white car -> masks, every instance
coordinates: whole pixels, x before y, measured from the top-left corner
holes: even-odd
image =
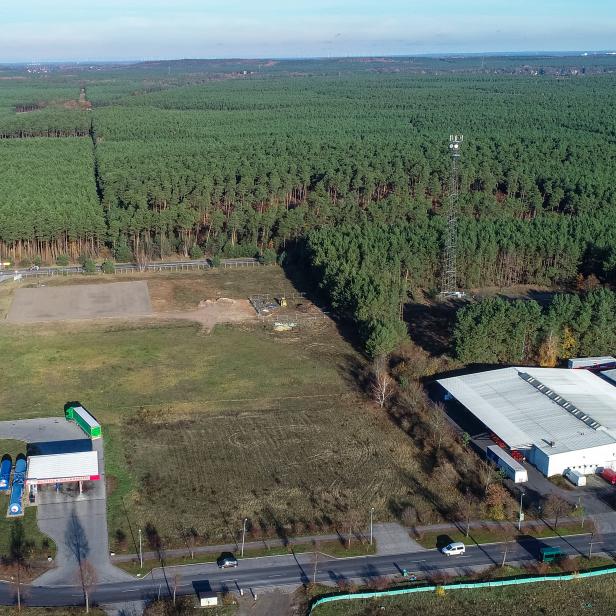
[[[461,555],[465,554],[465,545],[461,542],[452,542],[441,549],[442,553],[447,556],[457,555]]]

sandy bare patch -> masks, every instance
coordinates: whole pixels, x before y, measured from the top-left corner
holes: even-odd
[[[256,315],[254,310],[247,299],[233,299],[221,297],[216,300],[201,300],[196,310],[177,312],[172,312],[161,315],[169,318],[190,320],[200,323],[207,330],[212,329],[215,325],[225,323],[240,322],[255,319]]]
[[[146,281],[131,282],[28,288],[21,288],[16,291],[7,316],[7,321],[15,323],[25,323],[81,319],[95,319],[113,317],[134,317],[152,315],[152,310]]]

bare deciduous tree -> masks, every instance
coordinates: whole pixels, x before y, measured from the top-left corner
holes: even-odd
[[[93,588],[97,582],[97,575],[96,570],[90,561],[86,560],[82,560],[79,564],[79,570],[80,580],[84,596],[87,614],[89,612],[90,604],[90,595]]]
[[[497,478],[498,474],[496,468],[489,462],[485,460],[480,460],[477,469],[480,482],[485,493],[491,484],[495,482]]]
[[[501,567],[505,566],[508,553],[510,548],[516,537],[515,529],[511,527],[507,527],[503,535],[503,558],[501,563]]]
[[[16,571],[16,577],[15,584],[16,590],[18,611],[21,611],[21,601],[22,597],[21,586],[21,570],[25,563],[27,552],[27,544],[23,525],[20,519],[12,523],[10,534],[10,555],[12,563],[15,567]]]
[[[447,420],[443,406],[439,404],[435,404],[430,411],[429,420],[433,434],[433,438],[436,448],[437,456],[440,451],[447,427]]]
[[[393,380],[389,374],[387,358],[384,356],[378,356],[374,361],[373,365],[372,386],[372,394],[379,407],[383,408],[388,399],[390,398],[393,392]]]
[[[478,508],[476,502],[473,497],[469,493],[467,489],[466,492],[465,497],[460,500],[457,504],[457,513],[459,518],[465,522],[465,536],[469,538],[470,530],[470,524],[472,519],[477,513]]]
[[[190,527],[181,529],[180,533],[189,551],[191,559],[194,559],[194,551],[197,541],[199,535],[197,531],[194,527]]]
[[[571,504],[560,496],[556,494],[550,494],[545,503],[544,512],[547,517],[552,517],[555,519],[554,524],[554,528],[558,527],[558,522],[561,517],[571,512],[572,508]]]
[[[347,549],[350,549],[353,532],[357,530],[362,522],[361,516],[358,513],[356,509],[352,509],[346,513],[346,523],[348,527]]]

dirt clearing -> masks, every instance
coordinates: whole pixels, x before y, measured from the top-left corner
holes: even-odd
[[[16,289],[6,320],[13,323],[27,323],[79,319],[92,319],[114,317],[124,317],[147,316],[153,314],[147,285],[145,281],[130,282],[29,288]]]
[[[217,324],[240,322],[250,320],[256,318],[255,310],[250,304],[248,300],[236,300],[228,298],[219,298],[216,300],[204,300],[200,302],[197,309],[188,311],[168,313],[161,316],[177,319],[184,319],[200,323],[206,331],[211,330]]]

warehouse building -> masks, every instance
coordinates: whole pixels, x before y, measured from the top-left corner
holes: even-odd
[[[588,475],[603,467],[616,468],[616,388],[592,372],[585,370],[510,367],[490,371],[442,379],[437,382],[491,431],[503,440],[509,448],[521,451],[529,462],[547,476],[559,475],[569,468]]]

